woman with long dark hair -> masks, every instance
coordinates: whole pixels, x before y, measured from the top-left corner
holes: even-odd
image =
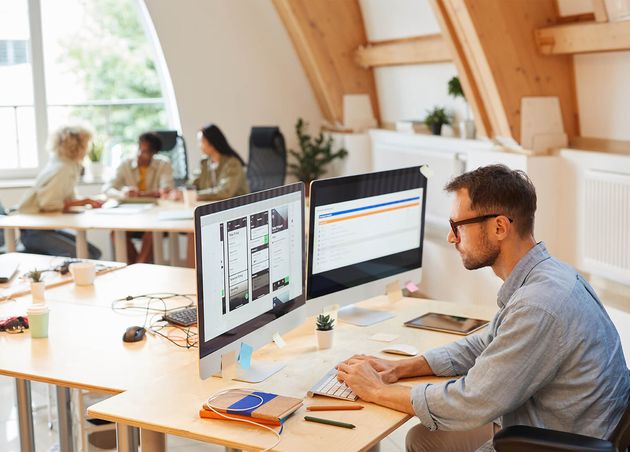
[[[245,163],[239,155],[229,144],[221,130],[216,125],[212,124],[201,129],[198,133],[198,138],[200,149],[206,157],[201,160],[201,174],[192,182],[196,189],[199,200],[208,201],[220,200],[249,193],[249,188],[244,167]]]

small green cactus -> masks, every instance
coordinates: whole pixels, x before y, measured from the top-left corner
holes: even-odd
[[[329,315],[319,314],[316,320],[316,329],[320,331],[329,331],[333,329],[334,323],[334,319]]]
[[[26,276],[33,282],[41,282],[42,280],[42,272],[36,269],[32,270],[33,271],[28,272]]]

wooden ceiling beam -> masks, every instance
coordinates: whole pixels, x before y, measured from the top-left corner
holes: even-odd
[[[448,46],[443,37],[439,34],[428,35],[371,44],[359,47],[356,51],[355,56],[355,61],[363,68],[377,67],[398,65],[421,64],[448,62],[453,60]]]
[[[541,54],[546,55],[562,55],[597,52],[630,50],[630,22],[625,21],[617,22],[603,22],[579,23],[541,28],[535,31],[536,43]]]
[[[359,66],[354,61],[355,49],[367,44],[361,11],[357,0],[334,1],[330,0],[273,0],[274,5],[287,30],[313,89],[324,118],[334,124],[343,124],[343,96],[347,94],[366,94],[370,96],[374,116],[379,119],[379,113],[375,82],[373,72]]]

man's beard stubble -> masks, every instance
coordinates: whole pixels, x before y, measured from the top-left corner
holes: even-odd
[[[500,254],[500,250],[499,246],[493,247],[486,235],[482,235],[478,246],[475,255],[462,256],[462,261],[465,268],[469,270],[473,270],[493,265]]]

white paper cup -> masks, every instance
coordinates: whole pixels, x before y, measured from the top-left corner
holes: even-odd
[[[29,328],[32,338],[44,338],[48,337],[49,311],[48,307],[44,305],[32,305],[27,308],[27,312],[29,323]]]
[[[184,189],[183,191],[182,189],[184,205],[189,208],[194,208],[197,200],[197,194],[196,190],[192,189]]]
[[[80,262],[78,263],[73,263],[69,265],[69,270],[73,277],[75,284],[80,286],[93,285],[96,274],[96,265],[91,262]]]

